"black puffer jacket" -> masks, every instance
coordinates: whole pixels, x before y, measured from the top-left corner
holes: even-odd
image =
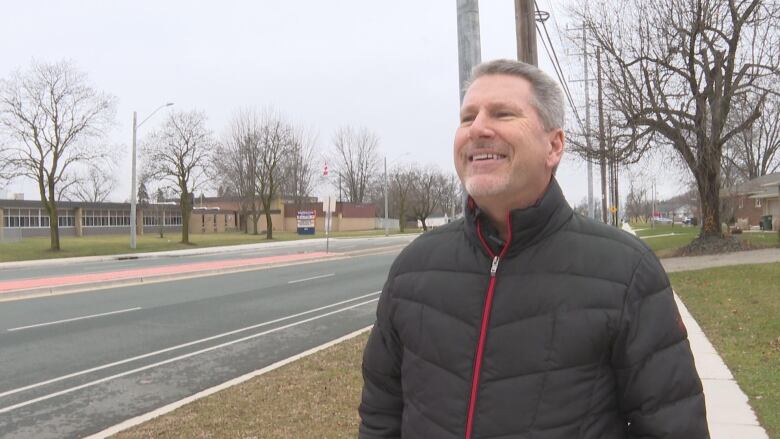
[[[635,237],[572,213],[554,179],[538,205],[510,213],[511,237],[503,247],[481,213],[471,205],[464,219],[423,235],[407,247],[393,264],[378,305],[377,319],[364,353],[360,438],[536,438],[665,438],[696,439],[708,437],[702,388],[668,280],[654,254]]]

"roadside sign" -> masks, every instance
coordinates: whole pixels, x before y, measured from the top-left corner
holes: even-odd
[[[297,233],[300,235],[311,235],[315,234],[315,230],[316,210],[310,210],[306,211],[297,211]]]
[[[614,214],[615,213],[616,213],[618,209],[616,208],[618,207],[612,206],[610,208],[610,212]]]

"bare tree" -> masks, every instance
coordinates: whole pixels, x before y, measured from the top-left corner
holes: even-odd
[[[142,208],[148,207],[150,201],[150,197],[147,186],[147,179],[141,176],[138,187],[137,194],[138,205]]]
[[[232,118],[227,133],[222,142],[217,148],[217,152],[213,157],[213,167],[216,177],[220,178],[220,185],[226,188],[237,196],[239,200],[239,209],[242,217],[246,218],[245,231],[249,234],[249,221],[253,227],[253,234],[258,234],[258,223],[260,216],[260,203],[258,199],[257,180],[257,165],[261,155],[261,147],[259,143],[260,117],[254,110],[245,109],[237,112]]]
[[[113,120],[115,113],[115,99],[111,96],[98,91],[89,84],[86,75],[77,70],[73,64],[64,61],[57,63],[33,63],[29,70],[16,72],[11,78],[0,82],[0,127],[12,141],[4,153],[5,169],[15,176],[24,177],[36,182],[41,201],[49,216],[51,249],[56,251],[60,249],[57,207],[58,196],[62,193],[59,186],[69,175],[74,165],[93,161],[105,156],[107,152],[104,143],[97,141],[104,135],[104,130]]]
[[[449,174],[441,173],[436,184],[437,193],[437,197],[439,201],[439,205],[443,213],[450,215],[453,218],[462,211],[462,194],[461,185],[457,175],[451,173]]]
[[[88,170],[74,179],[73,185],[68,188],[65,193],[65,198],[71,200],[77,200],[94,203],[104,202],[113,191],[117,184],[117,180],[112,170],[97,166],[89,166]]]
[[[721,160],[724,146],[759,117],[761,107],[770,91],[760,85],[771,75],[778,76],[778,33],[773,25],[778,16],[778,4],[760,0],[663,0],[648,2],[641,0],[619,0],[615,2],[581,3],[574,11],[576,16],[584,22],[591,39],[604,56],[603,74],[606,81],[605,92],[621,116],[622,122],[617,125],[634,128],[633,141],[654,141],[671,145],[693,174],[700,196],[703,221],[700,238],[721,237],[719,201]],[[753,94],[757,105],[740,123],[733,126],[727,124],[734,101]]]
[[[648,198],[647,193],[647,189],[644,187],[637,186],[633,180],[629,183],[629,191],[627,195],[625,209],[627,217],[636,220],[640,219],[645,220],[651,215],[651,203]]]
[[[741,180],[750,180],[760,176],[775,172],[780,168],[780,91],[767,95],[757,119],[736,135],[725,145],[723,171],[727,172],[730,168],[737,171]],[[758,103],[744,99],[734,101],[731,117],[732,124],[738,124],[749,117]],[[756,98],[755,94],[750,97]]]
[[[436,169],[432,167],[418,167],[416,166],[412,168],[412,201],[411,205],[412,211],[416,219],[421,222],[424,231],[428,230],[426,222],[427,218],[431,215],[438,205],[440,191],[438,187],[441,176],[440,172]]]
[[[3,143],[1,138],[0,140],[0,190],[6,187],[6,186],[13,177],[12,166],[10,159],[10,152],[8,147]]]
[[[256,164],[256,175],[257,189],[266,218],[266,239],[273,239],[273,227],[271,213],[272,202],[277,198],[282,179],[281,175],[285,161],[292,148],[294,136],[294,128],[277,113],[267,109],[262,115],[258,140],[261,151],[259,160]]]
[[[399,229],[402,234],[405,230],[406,218],[407,213],[410,209],[412,195],[414,184],[414,171],[412,167],[408,165],[398,165],[389,173],[388,180],[389,192],[388,196],[392,201],[392,205],[399,219]]]
[[[379,163],[378,152],[379,139],[375,134],[364,128],[356,129],[347,126],[338,129],[333,137],[334,155],[334,162],[337,173],[344,186],[347,198],[351,203],[363,203],[370,181],[377,172]]]
[[[282,180],[281,185],[283,194],[292,197],[294,205],[300,205],[306,197],[310,195],[317,170],[314,161],[316,137],[310,132],[300,127],[292,129],[291,136],[290,150],[282,166]]]
[[[210,156],[215,144],[211,131],[206,126],[206,114],[196,111],[171,113],[161,127],[147,136],[141,149],[145,167],[145,175],[170,183],[175,187],[179,195],[182,223],[182,243],[189,244],[189,222],[193,204],[193,193],[207,181],[205,170],[210,162]]]

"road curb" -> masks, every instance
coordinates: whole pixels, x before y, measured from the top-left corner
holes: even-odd
[[[130,428],[171,412],[187,404],[206,397],[225,389],[232,387],[296,361],[333,346],[356,337],[370,330],[374,325],[370,325],[346,335],[267,366],[257,370],[233,379],[219,385],[212,387],[180,400],[166,405],[145,414],[140,415],[122,422],[85,438],[86,439],[100,439],[109,437]]]

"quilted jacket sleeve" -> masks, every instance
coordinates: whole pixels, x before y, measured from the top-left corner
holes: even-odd
[[[391,280],[387,281],[380,296],[377,311],[377,318],[364,351],[362,371],[364,383],[359,411],[361,422],[359,429],[359,439],[401,438],[401,420],[403,408],[403,399],[401,383],[401,366],[402,350],[397,334],[392,327],[391,318],[392,313]]]
[[[644,255],[636,268],[628,288],[612,359],[617,381],[618,402],[627,422],[628,438],[663,438],[696,439],[709,438],[704,398],[701,384],[687,338],[687,332],[682,322],[668,278],[654,254],[648,251]]]

